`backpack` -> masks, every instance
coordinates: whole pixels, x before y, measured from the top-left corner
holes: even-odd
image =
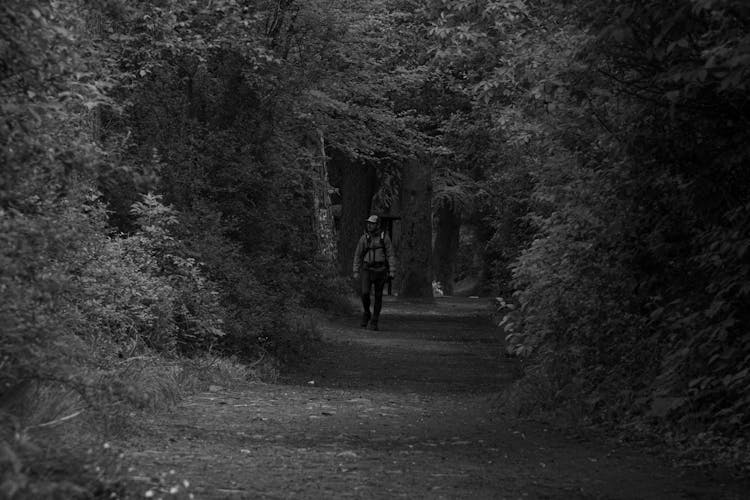
[[[366,245],[359,258],[363,260],[363,264],[373,271],[388,271],[389,267],[389,264],[387,256],[385,252],[385,247],[384,243],[385,239],[385,231],[380,232],[379,246],[370,247],[370,244],[372,237],[369,232],[365,231]],[[385,259],[383,262],[364,263],[364,256],[369,251],[374,251],[382,248]]]

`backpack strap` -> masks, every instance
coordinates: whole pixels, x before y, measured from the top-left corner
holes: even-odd
[[[365,256],[370,249],[370,246],[371,236],[366,230],[363,235],[364,239],[364,245],[363,245],[361,253],[359,257],[361,262],[362,260],[363,262]]]

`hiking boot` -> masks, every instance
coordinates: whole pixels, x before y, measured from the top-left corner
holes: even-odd
[[[368,322],[370,321],[371,315],[369,311],[367,311],[363,313],[362,318],[360,325],[360,326],[364,328],[368,326]]]
[[[375,319],[374,319],[370,321],[368,327],[370,330],[377,331],[379,330],[378,325],[378,321]]]

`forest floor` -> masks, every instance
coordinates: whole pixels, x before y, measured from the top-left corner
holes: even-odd
[[[387,298],[378,332],[362,329],[356,316],[324,322],[317,352],[308,362],[274,384],[255,383],[240,391],[213,386],[211,391],[189,397],[174,409],[155,415],[120,445],[130,469],[132,496],[141,498],[150,489],[156,498],[185,498],[183,480],[196,499],[293,498],[326,499],[330,498],[609,499],[746,499],[750,484],[671,465],[664,455],[657,455],[600,438],[572,438],[548,425],[502,415],[497,397],[519,372],[514,360],[502,356],[502,337],[488,319],[488,302],[478,299],[438,298],[434,304],[407,303]],[[162,493],[179,485],[177,496]]]

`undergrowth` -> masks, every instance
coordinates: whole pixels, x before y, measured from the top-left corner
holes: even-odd
[[[281,363],[288,363],[306,354],[306,346],[317,338],[316,326],[295,296],[282,297],[253,275],[252,266],[242,269],[243,256],[227,241],[216,238],[204,254],[186,246],[174,230],[179,215],[156,196],[147,196],[133,207],[138,226],[131,235],[113,234],[108,230],[105,208],[97,201],[96,192],[85,187],[54,203],[36,200],[22,210],[1,210],[0,286],[6,299],[0,306],[0,323],[3,329],[0,345],[0,492],[4,498],[117,498],[126,487],[127,473],[120,469],[110,443],[138,426],[140,415],[168,408],[190,393],[208,390],[212,385],[237,389],[249,381],[276,380]],[[199,260],[201,255],[219,255],[223,260]],[[229,299],[237,294],[246,301]],[[291,282],[293,274],[280,276]]]
[[[218,356],[169,359],[152,353],[114,362],[111,369],[94,374],[87,385],[59,382],[33,381],[16,390],[12,403],[6,400],[0,415],[0,494],[3,498],[26,499],[51,498],[125,498],[126,491],[132,491],[131,479],[123,468],[120,454],[112,443],[141,427],[144,414],[170,408],[188,395],[207,390],[212,386],[238,389],[247,386],[248,382],[276,376],[277,368],[273,362],[261,360],[252,366]]]

